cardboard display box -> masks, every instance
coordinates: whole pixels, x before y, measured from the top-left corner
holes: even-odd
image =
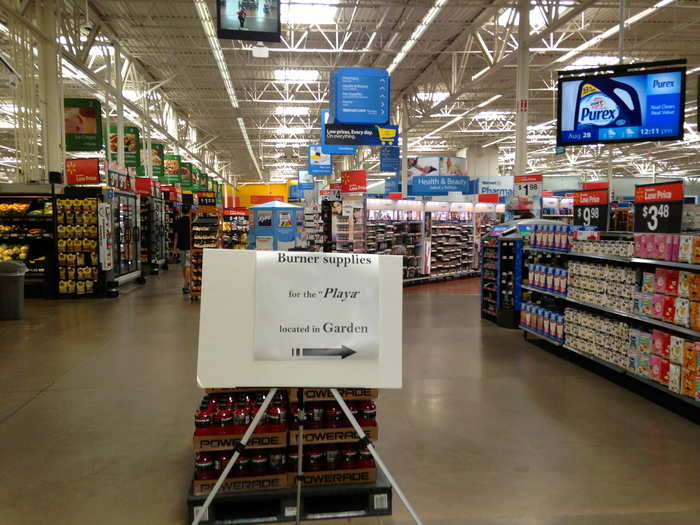
[[[227,478],[220,488],[219,493],[224,494],[265,490],[274,490],[287,488],[288,473],[281,474],[255,477],[237,478]],[[193,480],[193,495],[198,496],[207,496],[214,486],[217,480]]]
[[[303,432],[304,440],[304,445],[354,442],[359,440],[357,433],[351,428],[309,429],[305,428]],[[378,440],[378,426],[362,427],[370,440],[374,441]],[[290,445],[294,445],[298,444],[298,430],[290,430]]]
[[[360,483],[375,483],[377,475],[376,468],[370,468],[368,469],[334,470],[330,471],[307,472],[303,474],[302,486],[321,486]],[[289,487],[296,487],[296,474],[289,473],[287,482]]]
[[[359,388],[342,388],[338,390],[343,399],[348,400],[356,400],[377,399],[379,394],[379,389]],[[335,399],[330,389],[318,388],[304,388],[304,401],[334,401]],[[292,387],[289,391],[289,399],[292,403],[298,401],[298,389]]]
[[[236,443],[242,439],[243,434],[235,434],[231,435],[194,435],[193,440],[194,451],[209,451],[230,450],[234,448]],[[269,433],[254,433],[247,445],[247,448],[255,449],[266,448],[286,448],[288,444],[288,432]]]

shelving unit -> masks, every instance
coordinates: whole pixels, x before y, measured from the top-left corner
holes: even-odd
[[[0,260],[17,260],[25,264],[28,270],[25,276],[26,295],[54,297],[57,289],[57,250],[54,207],[55,199],[49,194],[0,194]]]
[[[101,274],[99,261],[97,208],[99,200],[96,196],[81,199],[65,198],[57,198],[57,236],[59,273],[58,292],[60,297],[81,296],[96,296],[100,291],[100,282]]]
[[[219,248],[221,239],[220,230],[221,216],[220,211],[216,206],[215,194],[207,192],[198,193],[199,204],[192,212],[191,235],[191,261],[190,296],[193,300],[199,298],[201,294],[203,263],[203,250],[207,248]]]
[[[236,209],[225,209],[223,214],[222,235],[222,248],[229,249],[246,249],[248,244],[249,220],[249,212],[244,208],[238,208]]]
[[[496,318],[498,324],[505,327],[517,328],[519,324],[519,314],[522,290],[522,240],[505,237],[489,236],[482,241],[481,262],[481,293],[482,311]]]

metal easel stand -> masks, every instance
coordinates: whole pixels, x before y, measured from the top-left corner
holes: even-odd
[[[381,459],[373,445],[357,421],[337,389],[331,388],[330,390],[360,439],[360,444],[365,445],[372,455],[376,463],[384,474],[394,490],[399,497],[417,525],[424,525],[386,466]]]
[[[247,429],[242,439],[235,445],[235,453],[224,469],[216,483],[203,504],[196,513],[191,525],[198,525],[207,511],[211,503],[225,481],[236,462],[245,449],[252,435],[264,416],[269,406],[277,392],[277,388],[271,388],[268,394]]]
[[[301,496],[303,476],[303,445],[305,413],[304,392],[304,388],[298,388],[298,398],[299,416],[297,421],[298,425],[298,443],[297,470],[296,483],[297,487],[296,502],[296,525],[300,525],[302,508],[301,510]]]

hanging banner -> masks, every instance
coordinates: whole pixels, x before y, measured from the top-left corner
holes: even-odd
[[[354,170],[350,171],[343,171],[341,174],[341,193],[364,193],[367,189],[367,174],[365,170]]]
[[[183,189],[190,191],[196,191],[192,189],[193,187],[192,164],[188,162],[180,162],[180,166],[181,182]]]
[[[192,178],[191,191],[195,192],[202,191],[207,191],[206,186],[206,182],[203,178],[201,171],[197,167],[190,163],[191,177]]]
[[[68,152],[81,151],[101,151],[104,147],[102,134],[101,103],[97,99],[65,98],[64,105],[65,147]]]
[[[152,169],[152,175],[159,180],[161,180],[163,176],[164,172],[164,145],[157,143],[151,143],[151,151],[150,153]]]
[[[573,193],[574,203],[574,215],[573,219],[574,225],[590,226],[594,226],[600,231],[608,231],[609,206],[608,189],[602,190],[586,190]]]
[[[182,184],[181,169],[181,156],[169,154],[165,154],[163,163],[164,167],[164,173],[161,179],[161,182],[167,184]]]
[[[645,233],[680,233],[682,225],[682,220],[684,189],[682,180],[673,182],[639,185],[635,186],[634,217],[634,232]]]
[[[469,178],[462,176],[429,176],[415,176],[411,177],[411,186],[410,195],[445,195],[450,192],[467,192],[469,185]]]
[[[137,167],[141,165],[140,144],[140,132],[139,128],[130,126],[124,126],[124,159],[126,167]],[[118,157],[117,153],[118,135],[116,126],[110,126],[109,143],[109,147],[111,154],[111,160],[116,162]]]
[[[326,126],[329,120],[329,109],[325,109],[321,111],[321,133],[320,138],[322,150],[323,153],[333,155],[355,155],[357,152],[357,146],[331,145],[326,144]]]
[[[388,123],[390,119],[391,97],[391,81],[389,73],[385,69],[367,68],[339,68],[330,75],[330,120],[336,124],[345,124],[382,125]]]
[[[324,175],[322,176],[332,175],[333,171],[332,156],[328,154],[323,153],[321,145],[310,145],[308,148],[308,172],[312,175]]]
[[[333,145],[360,146],[360,145],[371,146],[398,146],[399,131],[398,126],[392,125],[379,126],[365,125],[326,124],[326,144]]]
[[[382,146],[380,149],[380,171],[385,172],[397,172],[401,171],[401,163],[400,148],[395,146]]]
[[[66,183],[70,185],[81,185],[100,184],[99,161],[98,157],[89,159],[76,159],[66,160],[65,165]]]

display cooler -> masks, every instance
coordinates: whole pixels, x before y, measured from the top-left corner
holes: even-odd
[[[197,299],[201,296],[203,268],[203,250],[209,248],[220,248],[221,211],[216,205],[216,195],[212,192],[198,192],[194,201],[195,205],[192,210],[191,235],[190,299]]]
[[[24,186],[13,184],[0,186],[0,261],[15,260],[22,262],[28,267],[25,277],[26,295],[32,297],[54,298],[57,293],[57,256],[55,198],[50,185],[32,186]]]
[[[166,205],[163,199],[151,196],[141,196],[140,198],[140,214],[141,234],[140,257],[141,266],[144,270],[149,268],[151,274],[158,274],[161,268],[167,267],[167,244],[168,236],[166,222]]]
[[[249,220],[249,213],[248,208],[238,207],[234,208],[224,209],[223,213],[222,236],[222,248],[229,249],[246,249],[248,242]]]
[[[111,278],[120,285],[135,280],[143,282],[140,260],[140,197],[132,193],[109,189],[107,192],[113,215],[114,237],[114,263]]]

